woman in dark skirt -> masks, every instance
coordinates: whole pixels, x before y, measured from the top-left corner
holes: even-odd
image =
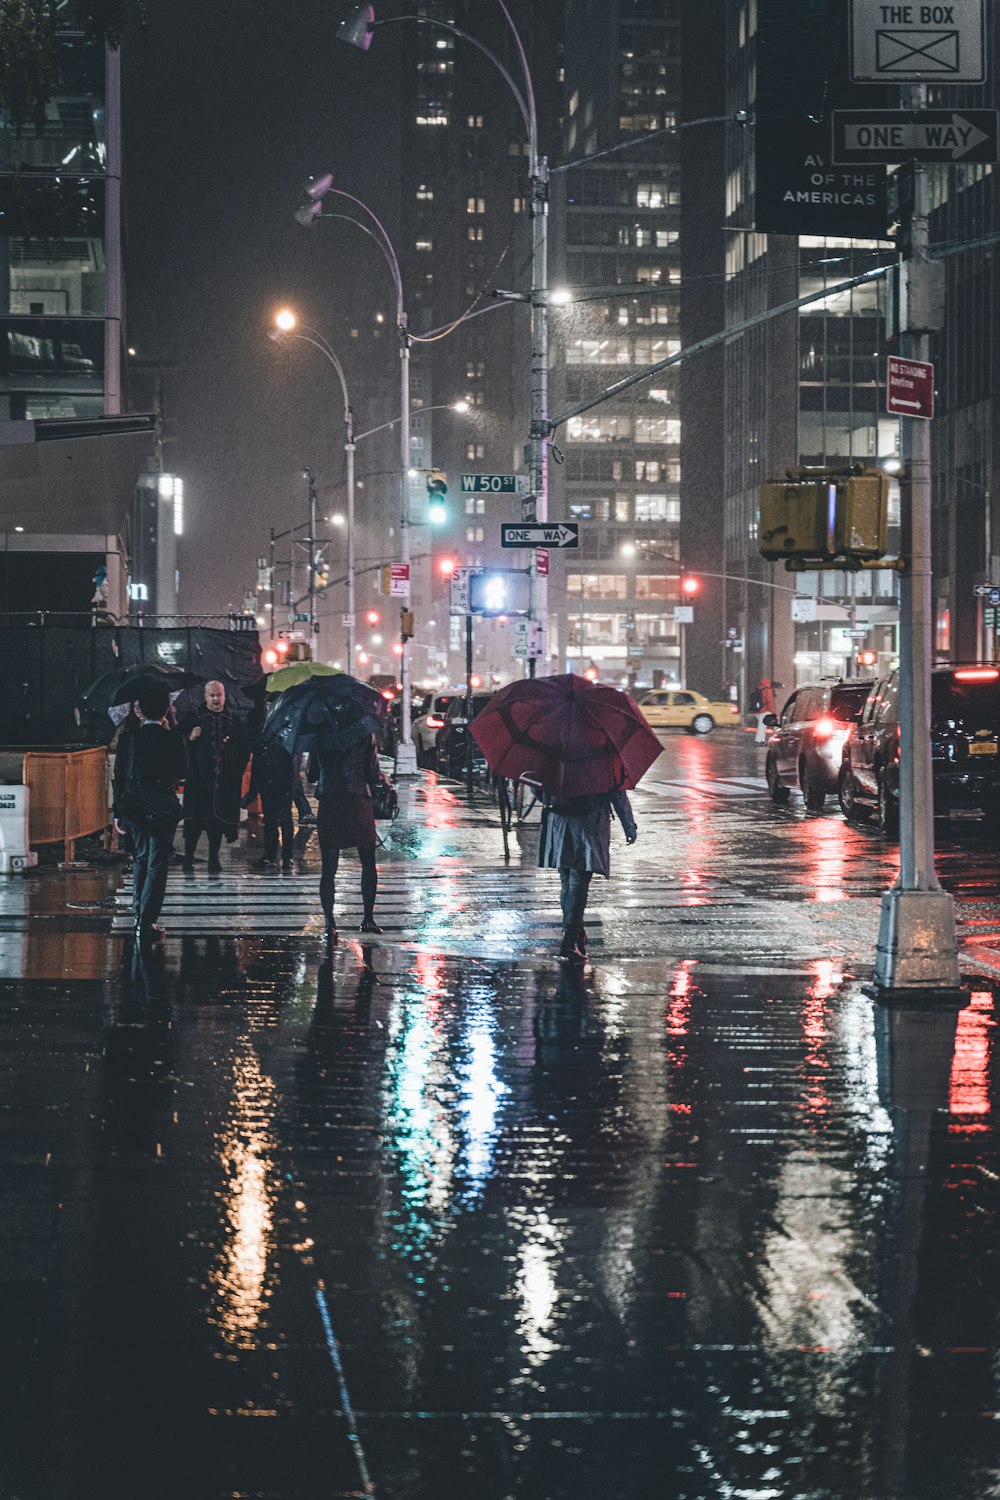
[[[624,791],[614,790],[607,793],[564,799],[548,793],[544,798],[538,850],[538,866],[558,868],[560,875],[560,899],[563,918],[563,936],[559,954],[561,962],[582,963],[587,956],[587,938],[584,917],[591,882],[594,874],[610,877],[610,826],[612,813],[619,819],[629,845],[636,841],[637,829],[628,798]]]
[[[356,848],[361,862],[361,888],[364,914],[359,931],[377,934],[383,932],[373,919],[377,892],[376,835],[371,791],[384,777],[378,762],[375,740],[372,736],[346,752],[319,751],[311,758],[309,779],[314,780],[313,771],[318,768],[318,838],[322,861],[320,898],[325,917],[327,945],[331,947],[338,940],[334,917],[335,885],[341,849]]]

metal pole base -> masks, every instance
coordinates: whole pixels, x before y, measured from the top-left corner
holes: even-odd
[[[416,748],[413,743],[401,743],[397,745],[395,757],[395,773],[397,777],[404,776],[416,776],[419,772],[417,761]]]
[[[904,995],[954,1001],[961,996],[960,975],[952,897],[946,891],[919,891],[894,888],[883,894],[875,964],[874,981],[880,999]]]

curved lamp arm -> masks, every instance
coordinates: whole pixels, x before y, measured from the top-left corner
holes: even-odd
[[[401,330],[405,330],[407,321],[404,306],[402,280],[398,259],[387,231],[375,213],[361,200],[349,193],[332,185],[332,177],[328,176],[318,180],[313,187],[307,190],[309,196],[317,206],[327,194],[331,193],[352,203],[369,217],[380,233],[373,236],[390,268],[397,296],[397,324]],[[364,224],[358,224],[359,228],[371,234]],[[317,207],[316,216],[325,217]],[[351,217],[346,215],[329,215],[333,217]],[[359,223],[355,218],[350,222]]]
[[[337,355],[322,334],[303,324],[304,333],[291,330],[275,330],[268,335],[277,342],[291,337],[309,343],[321,351],[336,370],[342,391],[344,406],[344,419],[348,434],[348,441],[353,441],[353,414],[350,403],[345,373]]]
[[[448,22],[423,15],[408,15],[375,20],[369,6],[359,6],[338,28],[337,36],[341,40],[367,50],[373,29],[403,22],[413,22],[443,30],[468,42],[488,58],[504,79],[515,99],[527,131],[533,158],[537,155],[537,130],[534,94],[526,57],[519,35],[503,0],[498,1],[514,34],[526,81],[527,101],[509,71],[493,52],[474,36]]]

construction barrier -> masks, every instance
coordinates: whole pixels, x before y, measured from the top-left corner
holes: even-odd
[[[108,752],[104,746],[71,752],[45,752],[29,751],[24,754],[23,779],[29,790],[29,841],[31,845],[61,843],[65,845],[64,859],[67,864],[75,859],[75,841],[90,834],[108,830],[110,820],[108,790]]]

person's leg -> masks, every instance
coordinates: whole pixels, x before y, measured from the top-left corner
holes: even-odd
[[[339,849],[321,849],[322,866],[319,891],[321,906],[324,913],[328,945],[336,940],[336,926],[334,918],[335,887],[337,870],[339,865]]]
[[[367,848],[359,848],[358,852],[361,863],[361,889],[363,904],[363,919],[359,930],[366,932],[380,933],[382,929],[374,922],[374,909],[377,893],[378,878],[375,851],[375,846]]]
[[[223,825],[220,819],[214,817],[207,822],[208,847],[208,871],[217,872],[221,871],[220,852],[223,835]]]
[[[260,788],[264,827],[264,841],[263,854],[260,863],[272,864],[276,862],[278,849],[278,820],[275,794],[265,782]]]
[[[133,825],[129,825],[134,851],[133,876],[133,894],[132,911],[133,921],[138,932],[142,919],[143,892],[146,883],[149,852],[150,836]]]
[[[183,824],[184,836],[184,852],[183,869],[193,871],[195,850],[202,830],[201,821],[193,819],[185,819]]]
[[[297,769],[293,774],[291,786],[292,798],[300,822],[307,818],[311,822],[315,821],[312,810],[304,789],[301,770]]]
[[[583,921],[593,872],[581,870],[570,870],[569,875],[566,914],[566,931],[572,934],[574,939],[574,956],[583,956],[586,952],[587,944]]]
[[[171,853],[171,841],[169,836],[153,835],[148,841],[147,874],[142,896],[142,926],[147,929],[156,923],[161,911],[166,891]]]
[[[291,869],[293,860],[294,827],[292,815],[292,798],[286,792],[277,811],[277,822],[281,837],[282,867],[287,870]]]

